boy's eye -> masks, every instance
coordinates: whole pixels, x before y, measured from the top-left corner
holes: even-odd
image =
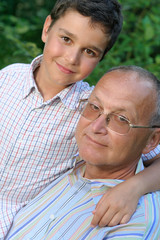
[[[95,56],[96,55],[94,51],[93,53],[93,51],[89,49],[85,49],[85,51],[88,55],[93,56]]]
[[[71,42],[71,39],[69,37],[63,36],[62,39],[64,42],[69,43]]]

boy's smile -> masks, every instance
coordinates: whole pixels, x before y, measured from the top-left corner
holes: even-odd
[[[61,71],[65,73],[66,74],[71,74],[75,73],[71,70],[65,67],[60,64],[56,63],[58,67],[60,70]]]
[[[44,49],[43,55],[43,59],[40,67],[36,75],[36,81],[40,91],[45,100],[49,99],[56,95],[59,92],[69,85],[85,78],[91,73],[98,63],[103,55],[105,49],[107,45],[106,35],[101,25],[97,23],[92,24],[89,17],[83,16],[76,11],[70,11],[72,10],[66,12],[64,16],[57,20],[49,30],[49,27],[52,21],[51,17],[49,15],[45,22],[42,34],[42,39],[45,44]],[[44,93],[47,92],[47,95]]]

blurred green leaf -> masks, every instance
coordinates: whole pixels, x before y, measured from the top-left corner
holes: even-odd
[[[156,64],[160,64],[160,55],[157,55],[155,59],[156,63]]]

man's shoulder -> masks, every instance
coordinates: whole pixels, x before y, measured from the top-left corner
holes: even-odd
[[[159,236],[160,232],[160,224],[159,226],[160,220],[160,209],[159,211],[160,203],[160,191],[155,191],[157,192],[152,192],[145,195],[141,198],[141,206],[143,207],[145,218],[145,224],[146,228],[145,235],[145,239],[152,239],[153,236]],[[155,239],[159,239],[157,238],[155,237]]]
[[[159,209],[160,203],[160,189],[159,191],[151,192],[145,195],[144,196],[144,202],[146,203],[145,206],[145,207],[147,210],[152,208],[157,209]],[[160,210],[159,212],[159,215],[158,216],[160,221]]]
[[[151,192],[147,194],[146,193],[143,197],[143,203],[145,207],[147,209],[153,207],[153,203],[154,205],[154,206],[156,209],[159,205],[160,207],[160,191],[154,191],[156,192]],[[148,204],[144,204],[145,202]]]

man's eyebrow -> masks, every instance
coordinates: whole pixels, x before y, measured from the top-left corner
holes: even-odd
[[[94,94],[94,90],[92,94],[91,94],[89,99],[92,98],[94,98],[92,100],[96,99],[99,103],[101,103],[100,99]]]
[[[77,39],[77,36],[74,34],[65,29],[61,28],[58,29],[63,32],[68,36],[74,39]],[[103,54],[104,51],[101,49],[93,45],[89,45],[91,46],[87,46],[86,48],[91,49],[99,53],[99,54]]]
[[[126,108],[122,106],[117,106],[119,107],[114,107],[112,112],[127,112],[127,109]],[[98,101],[99,103],[99,104],[103,105],[101,101],[98,96],[97,97],[94,93],[94,91],[91,96],[92,97],[93,97],[92,101],[94,99]],[[89,97],[89,99],[90,99],[90,98]]]

